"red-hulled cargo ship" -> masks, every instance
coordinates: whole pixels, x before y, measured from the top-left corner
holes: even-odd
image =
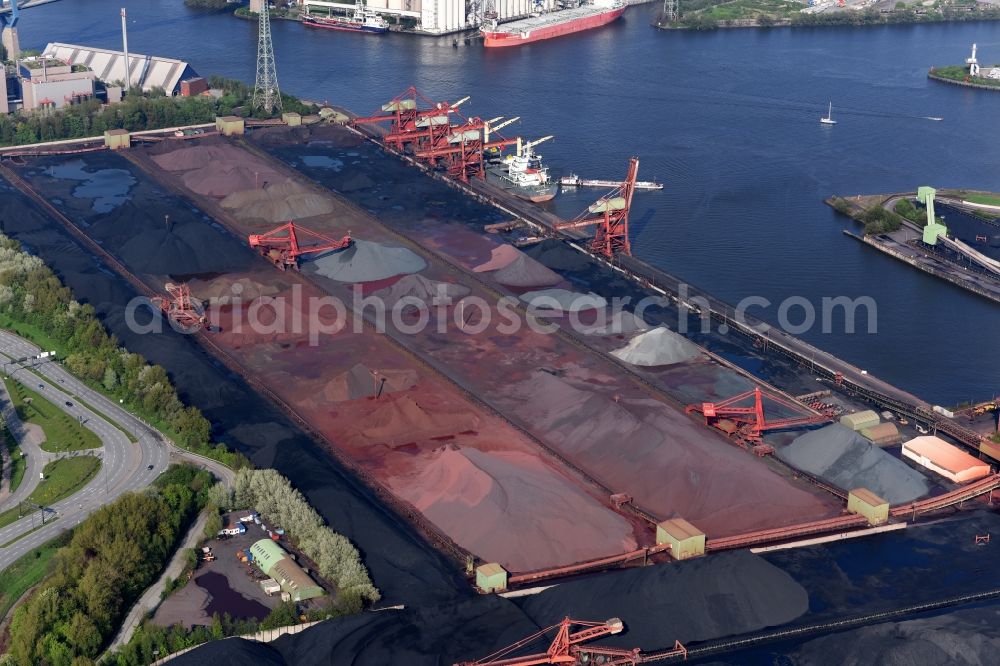
[[[485,47],[511,47],[552,38],[602,26],[612,22],[622,15],[626,7],[620,0],[596,0],[591,4],[540,15],[500,25],[495,22],[482,28]]]

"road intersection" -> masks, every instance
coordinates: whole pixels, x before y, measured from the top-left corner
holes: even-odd
[[[42,527],[38,510],[0,529],[0,571],[17,559],[66,530],[76,526],[97,509],[123,494],[147,487],[174,461],[183,461],[208,469],[224,482],[231,483],[234,473],[222,464],[176,447],[169,439],[116,403],[86,385],[52,360],[38,358],[42,351],[29,342],[6,331],[0,331],[0,362],[9,375],[40,393],[99,437],[103,447],[81,453],[101,456],[103,468],[82,490],[46,508],[46,523]],[[19,499],[26,498],[38,484],[42,460],[34,461],[28,450],[28,467],[21,485],[15,493],[0,501],[0,512],[16,507]],[[21,363],[12,363],[11,359],[30,359]],[[136,441],[132,442],[123,430],[129,433]]]

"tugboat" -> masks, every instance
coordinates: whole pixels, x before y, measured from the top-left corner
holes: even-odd
[[[547,167],[542,166],[541,156],[534,153],[533,148],[538,145],[554,137],[551,135],[522,145],[519,140],[516,154],[506,156],[501,163],[501,167],[494,171],[499,178],[501,187],[510,190],[516,197],[535,203],[542,203],[552,200],[556,194],[556,187],[551,183]]]
[[[374,11],[367,8],[363,2],[359,2],[350,17],[340,17],[336,16],[322,17],[305,14],[302,19],[303,24],[309,27],[321,28],[344,31],[359,32],[382,34],[387,32],[389,27],[386,21]]]

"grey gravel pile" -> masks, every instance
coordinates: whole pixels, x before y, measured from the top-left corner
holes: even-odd
[[[385,246],[378,243],[355,239],[352,246],[342,251],[332,252],[316,257],[311,263],[319,274],[339,282],[360,283],[380,280],[400,275],[416,273],[426,268],[426,263],[420,256],[405,248]]]
[[[819,477],[843,490],[849,490],[860,487],[866,488],[893,504],[907,503],[924,495],[930,490],[928,481],[923,475],[876,446],[859,434],[839,424],[833,424],[797,437],[791,444],[777,452],[778,457],[791,466]]]

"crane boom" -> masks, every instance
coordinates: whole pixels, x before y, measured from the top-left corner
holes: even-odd
[[[631,650],[621,650],[613,648],[582,648],[578,644],[603,636],[621,633],[625,626],[619,618],[613,618],[603,622],[596,622],[576,620],[566,617],[558,624],[548,627],[490,655],[474,662],[462,662],[453,666],[537,666],[551,664],[565,664],[569,666],[580,663],[580,658],[590,654],[618,657],[612,664],[637,664],[641,662],[641,653],[638,648]],[[527,655],[519,657],[509,657],[511,653],[527,647],[543,637],[555,628],[557,633],[546,652]],[[569,631],[573,625],[584,627],[576,632]]]

